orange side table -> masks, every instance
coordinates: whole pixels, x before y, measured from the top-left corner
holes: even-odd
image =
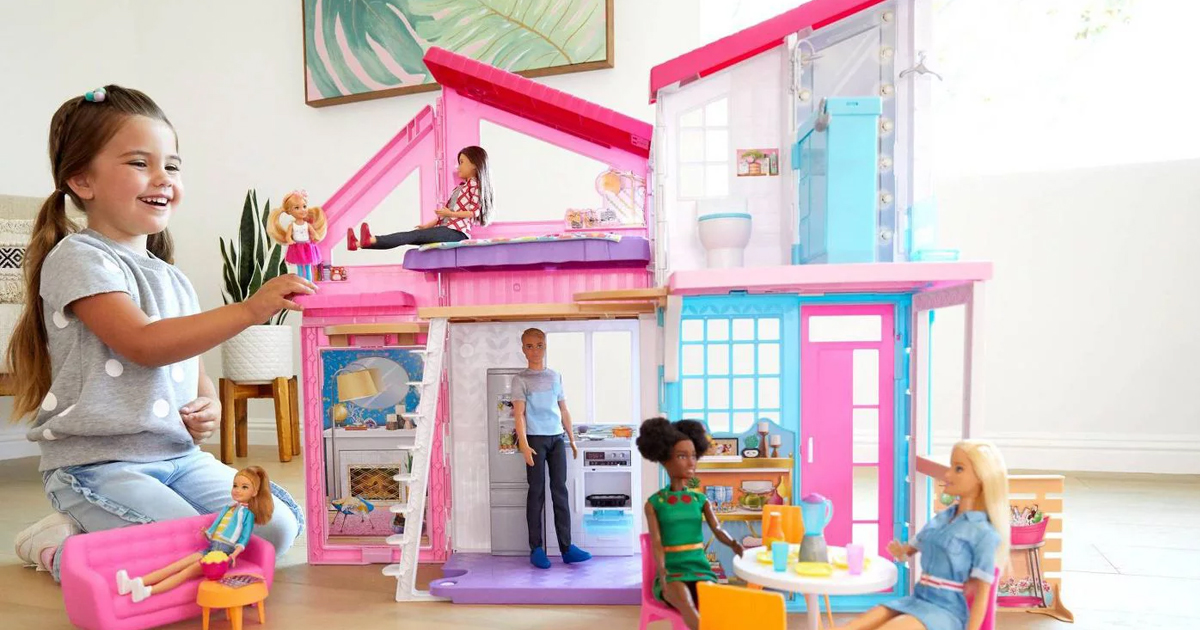
[[[259,582],[236,588],[232,588],[217,581],[203,580],[198,588],[197,603],[202,609],[202,629],[208,630],[210,612],[211,608],[225,609],[234,630],[242,630],[242,606],[257,604],[259,623],[265,625],[265,602],[268,592],[265,582]]]

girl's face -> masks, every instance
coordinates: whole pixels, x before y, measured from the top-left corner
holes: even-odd
[[[981,483],[968,457],[961,449],[956,448],[952,451],[950,468],[943,477],[945,485],[945,493],[960,497],[969,496],[977,496],[981,490]]]
[[[285,212],[297,220],[307,220],[308,213],[307,202],[302,198],[298,196],[291,196],[288,200]]]
[[[251,481],[244,476],[239,475],[235,477],[232,489],[232,498],[241,503],[248,503],[254,495],[254,490]]]
[[[683,439],[675,444],[672,448],[668,461],[663,464],[669,476],[673,479],[692,479],[695,475],[697,458],[695,446],[690,439]]]
[[[172,214],[182,201],[184,189],[181,174],[181,160],[177,153],[177,140],[173,129],[163,121],[143,116],[131,116],[92,161],[86,172],[71,178],[68,183],[85,204],[89,226],[114,240],[127,241],[164,231]]]
[[[460,154],[458,157],[457,173],[459,178],[465,180],[476,176],[477,172],[476,166],[467,158],[465,154]]]

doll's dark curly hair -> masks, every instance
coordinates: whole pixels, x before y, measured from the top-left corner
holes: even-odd
[[[687,419],[673,422],[661,417],[644,420],[640,428],[636,443],[639,451],[644,458],[661,464],[668,460],[675,445],[682,440],[690,440],[695,447],[697,458],[702,457],[710,447],[705,426],[699,421]]]

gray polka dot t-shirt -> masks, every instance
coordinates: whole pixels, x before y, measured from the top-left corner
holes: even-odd
[[[137,364],[110,349],[72,314],[70,303],[82,298],[109,292],[124,292],[154,321],[199,313],[198,299],[190,282],[178,268],[145,252],[137,252],[94,231],[86,230],[66,237],[47,256],[42,269],[40,289],[52,368],[50,389],[27,436],[41,447],[40,471],[106,461],[156,461],[183,455],[196,449],[178,410],[198,395],[198,357],[154,369]]]

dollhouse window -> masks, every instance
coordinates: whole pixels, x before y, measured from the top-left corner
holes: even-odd
[[[722,197],[728,194],[731,163],[729,142],[728,99],[723,97],[682,113],[679,118],[679,144],[677,153],[679,160],[678,195],[679,199],[693,199]]]
[[[597,331],[547,332],[547,365],[560,373],[563,380],[564,395],[575,424],[636,424],[640,414],[639,401],[636,395],[638,380],[635,349],[636,337],[631,330],[595,330]]]
[[[780,422],[781,406],[781,359],[780,318],[775,316],[724,318],[720,317],[684,318],[681,322],[681,372],[682,410],[685,417],[703,419],[712,433],[740,433],[748,430],[760,419]]]

